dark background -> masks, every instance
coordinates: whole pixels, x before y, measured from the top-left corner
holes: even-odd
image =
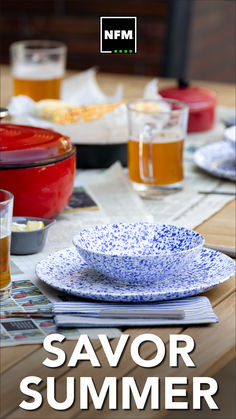
[[[24,39],[53,39],[65,42],[68,47],[68,68],[82,70],[94,65],[98,65],[101,71],[120,73],[141,74],[155,76],[166,76],[175,77],[186,76],[193,79],[201,79],[233,82],[235,78],[235,14],[236,2],[231,0],[106,0],[0,0],[0,28],[1,40],[0,63],[8,63],[8,55],[9,45],[14,41]],[[138,16],[138,53],[129,55],[111,55],[99,53],[99,16]]]

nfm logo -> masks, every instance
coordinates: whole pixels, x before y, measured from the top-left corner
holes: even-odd
[[[137,17],[100,17],[100,53],[112,53],[119,54],[124,53],[131,54],[137,52]]]

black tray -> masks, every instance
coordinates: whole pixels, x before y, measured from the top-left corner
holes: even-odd
[[[127,143],[118,143],[114,144],[101,144],[103,145],[95,144],[75,144],[77,152],[76,160],[76,164],[77,168],[85,169],[106,168],[113,164],[115,162],[119,160],[124,167],[128,166],[127,165]]]

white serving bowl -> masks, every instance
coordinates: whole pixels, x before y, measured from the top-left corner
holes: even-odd
[[[181,270],[184,266],[194,260],[203,247],[204,239],[198,232],[181,227],[170,225],[146,223],[128,223],[124,223],[96,226],[83,230],[73,238],[73,243],[82,258],[93,268],[109,277],[110,279],[123,284],[141,284],[146,285],[151,283],[155,283],[170,275],[177,270]]]

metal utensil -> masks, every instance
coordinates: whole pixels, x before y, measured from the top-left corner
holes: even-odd
[[[198,191],[199,194],[210,195],[224,195],[235,196],[235,192],[221,191]]]
[[[115,310],[105,309],[101,310],[96,314],[93,312],[78,312],[80,311],[72,312],[62,312],[58,313],[48,312],[20,312],[9,312],[5,311],[5,315],[10,318],[18,317],[23,318],[30,318],[28,317],[37,318],[53,318],[57,315],[70,315],[86,317],[114,318],[159,318],[182,319],[184,316],[184,310],[173,310],[151,309],[141,310],[137,309],[131,310]]]
[[[129,310],[111,310],[105,309],[107,310],[101,310],[99,313],[99,317],[106,318],[108,317],[113,318],[163,318],[178,319],[182,319],[184,316],[184,310],[171,310],[153,309],[141,310],[137,309]]]

